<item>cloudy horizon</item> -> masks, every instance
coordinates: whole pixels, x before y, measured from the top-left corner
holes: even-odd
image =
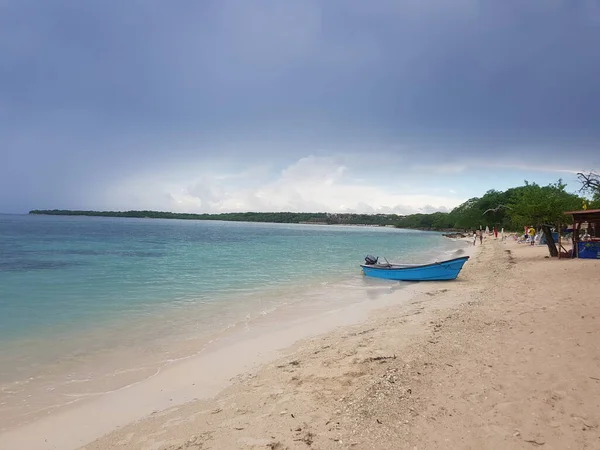
[[[98,1],[0,0],[0,213],[23,213],[32,209],[163,210],[178,212],[303,211],[394,213],[445,211],[490,189],[505,189],[528,181],[546,184],[563,178],[571,191],[577,191],[576,172],[600,168],[600,54],[595,48],[600,40],[600,3],[536,0],[530,2],[379,0],[369,3],[358,0],[309,0],[298,2],[225,0],[196,2],[127,1],[112,5]]]

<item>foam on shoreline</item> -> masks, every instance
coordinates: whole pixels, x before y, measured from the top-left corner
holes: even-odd
[[[13,425],[0,436],[0,447],[37,449],[46,448],[49,442],[59,449],[76,448],[120,426],[158,411],[197,399],[211,397],[228,385],[232,377],[253,370],[278,356],[280,351],[300,340],[364,321],[372,311],[408,301],[414,293],[416,285],[407,283],[393,283],[361,278],[358,286],[355,282],[334,282],[315,291],[315,301],[283,305],[274,311],[257,314],[251,322],[232,327],[209,339],[202,341],[191,339],[167,360],[115,372],[113,377],[121,379],[119,383],[95,383],[89,378],[70,378],[68,385],[76,390],[65,390],[61,396],[64,402],[47,405],[31,412],[26,423]],[[470,254],[473,249],[464,249]],[[449,255],[440,255],[440,260]]]
[[[366,321],[301,341],[281,352],[281,357],[241,376],[213,397],[174,407],[127,425],[85,445],[85,450],[121,448],[129,450],[199,448],[254,450],[268,448],[284,449],[317,448],[325,450],[344,448],[412,449],[467,448],[528,448],[541,445],[551,448],[595,448],[600,436],[597,419],[600,415],[598,340],[600,333],[595,318],[600,317],[600,306],[597,301],[597,261],[545,258],[548,249],[489,239],[475,249],[477,254],[454,282],[418,283],[410,300],[374,311]],[[545,282],[531,282],[542,274]]]

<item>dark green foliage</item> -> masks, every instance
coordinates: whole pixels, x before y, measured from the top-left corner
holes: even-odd
[[[568,219],[563,213],[570,210],[576,210],[582,207],[583,198],[565,191],[566,185],[559,179],[557,183],[542,187],[534,183],[530,184],[526,182],[525,186],[517,192],[511,201],[511,218],[514,226],[533,225],[537,228],[541,228],[545,236],[550,255],[554,257],[558,256],[558,250],[552,236],[551,227],[564,223]]]
[[[403,217],[397,222],[397,226],[401,228],[428,229],[445,229],[452,228],[453,224],[452,220],[447,213],[437,212],[430,214],[414,214]]]
[[[391,225],[403,228],[442,230],[469,230],[496,226],[500,228],[519,230],[525,225],[556,225],[565,219],[564,211],[582,209],[584,199],[577,195],[566,192],[564,183],[560,180],[556,183],[544,186],[526,182],[524,186],[512,188],[505,191],[489,190],[480,198],[471,198],[448,213],[416,214],[401,216],[393,214],[349,214],[276,212],[259,212],[204,214],[178,213],[154,211],[82,211],[60,210],[33,210],[29,214],[71,215],[142,218],[204,220],[242,221],[247,222],[339,224],[384,226]],[[595,201],[588,201],[588,207],[600,206],[600,192],[595,192]]]
[[[556,225],[565,219],[564,211],[582,209],[583,198],[565,191],[565,186],[560,179],[557,183],[542,187],[534,183],[525,182],[524,186],[512,188],[505,191],[490,190],[480,198],[471,198],[448,213],[416,214],[405,216],[399,221],[397,226],[402,228],[464,230],[469,230],[495,226],[499,228],[520,230],[525,225]]]
[[[540,186],[535,183],[530,184],[526,182],[525,186],[518,190],[510,201],[512,225],[516,227],[526,225],[557,225],[566,221],[565,211],[582,209],[583,199],[577,195],[566,192],[565,189],[566,185],[562,183],[562,180],[558,180],[558,182],[547,186]]]
[[[283,212],[255,212],[207,214],[178,213],[155,211],[88,211],[66,210],[31,210],[30,214],[84,216],[166,219],[235,221],[252,222],[287,223],[307,223],[369,225],[383,226],[388,225],[394,225],[400,220],[401,216],[393,214],[357,214],[305,213]]]
[[[600,209],[600,192],[597,192],[593,197],[588,206],[589,206],[590,209]]]

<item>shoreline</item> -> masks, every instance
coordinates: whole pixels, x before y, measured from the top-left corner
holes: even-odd
[[[600,336],[595,317],[600,315],[600,306],[593,300],[598,286],[584,281],[598,275],[595,261],[546,259],[546,248],[521,246],[513,242],[487,240],[455,283],[421,283],[409,301],[378,310],[365,321],[294,343],[283,356],[237,378],[216,396],[174,407],[126,426],[82,447],[86,450],[115,449],[299,449],[378,448],[382,449],[485,448],[594,448],[600,438],[600,351],[596,345]]]
[[[178,365],[144,382],[81,408],[76,406],[65,416],[49,416],[40,423],[0,435],[0,448],[57,449],[205,449],[406,448],[529,448],[538,444],[550,448],[593,447],[600,437],[600,394],[596,391],[600,380],[600,352],[596,344],[600,335],[594,319],[600,312],[593,299],[598,287],[593,282],[599,268],[593,261],[548,259],[546,246],[528,246],[489,238],[482,246],[468,247],[472,257],[455,282],[418,283],[385,296],[385,300],[364,309],[355,304],[353,315],[334,312],[267,333],[258,333],[244,341],[221,342],[204,355]],[[144,400],[145,413],[138,406]]]
[[[207,213],[182,213],[162,211],[142,211],[138,210],[124,211],[99,211],[77,210],[54,210],[31,210],[21,215],[42,216],[87,217],[121,218],[130,219],[149,219],[182,220],[218,221],[248,223],[288,224],[333,225],[347,225],[385,227],[396,226],[389,220],[397,220],[403,217],[397,214],[388,214],[334,213],[312,212],[307,213],[299,212],[266,212],[262,213],[252,212],[236,212],[211,214]],[[334,221],[341,217],[350,220],[359,220],[358,217],[372,217],[380,222],[374,223],[364,223],[360,222],[348,223],[341,221]],[[274,216],[281,220],[269,220],[266,218]],[[290,216],[296,217],[290,221]]]
[[[17,340],[11,349],[9,341],[5,341],[2,354],[6,363],[2,371],[3,378],[0,384],[0,434],[81,404],[109,392],[120,390],[154,376],[158,372],[210,350],[225,340],[229,342],[232,335],[242,340],[254,327],[265,333],[273,331],[279,323],[290,323],[299,317],[315,317],[333,310],[339,310],[351,304],[365,302],[385,295],[402,285],[382,283],[378,280],[363,278],[357,263],[352,272],[334,268],[312,277],[303,276],[274,285],[222,297],[223,301],[182,304],[171,310],[160,305],[147,315],[126,316],[110,321],[100,321],[89,328],[73,326],[50,339],[53,344],[46,352],[44,342],[37,338]],[[434,245],[418,254],[417,259],[434,257],[437,251],[440,258],[463,247],[460,243],[446,245],[436,238]]]
[[[408,299],[413,293],[414,285],[406,284],[375,282],[370,288],[358,289],[347,286],[356,293],[346,292],[357,297],[349,307],[337,301],[335,310],[326,309],[304,312],[302,321],[294,321],[291,315],[281,322],[268,317],[260,319],[254,329],[234,330],[190,355],[146,373],[144,378],[119,388],[72,395],[72,403],[37,413],[37,418],[19,426],[12,426],[0,433],[0,447],[37,449],[56,448],[75,448],[132,421],[140,419],[157,411],[200,398],[209,398],[228,386],[232,377],[253,370],[277,357],[285,348],[303,339],[366,320],[371,312]],[[97,416],[97,411],[104,411],[107,418],[97,421],[92,420]],[[218,367],[211,376],[203,372],[205,367]],[[77,429],[62,437],[58,429]],[[186,380],[184,387],[180,387],[181,380]]]

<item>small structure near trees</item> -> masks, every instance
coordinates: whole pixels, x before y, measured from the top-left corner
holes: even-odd
[[[595,209],[591,210],[569,211],[564,214],[571,215],[573,222],[573,227],[572,240],[573,246],[572,257],[595,259],[600,259],[600,209]]]
[[[560,179],[558,182],[547,186],[540,186],[535,183],[530,183],[526,182],[524,187],[508,206],[510,207],[512,222],[520,225],[527,224],[535,226],[542,230],[551,257],[558,257],[559,253],[553,237],[551,229],[562,223],[564,216],[564,211],[576,207],[581,204],[581,198],[574,194],[569,193],[564,190],[566,186]]]

